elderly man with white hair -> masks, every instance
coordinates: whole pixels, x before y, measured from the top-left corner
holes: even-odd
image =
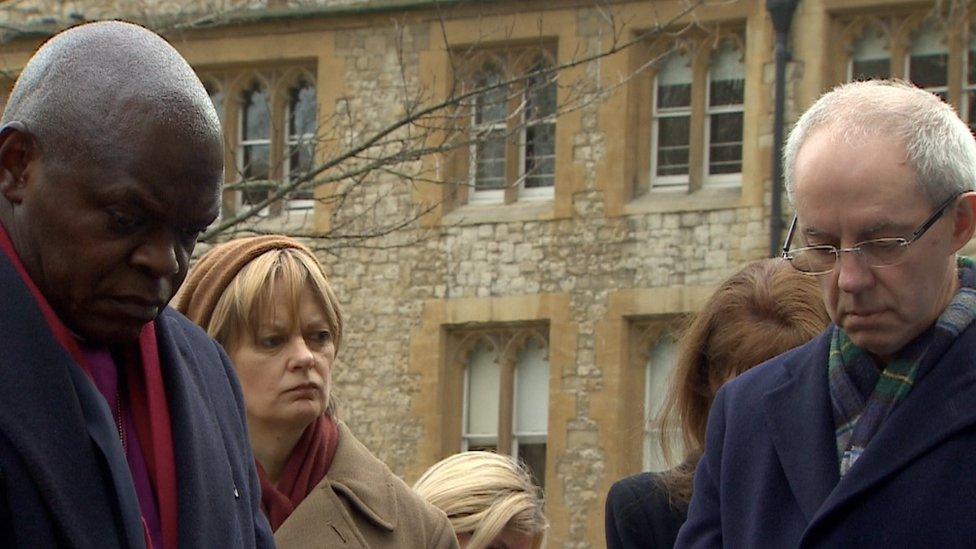
[[[976,270],[971,260],[956,255],[976,229],[976,141],[954,111],[933,95],[901,82],[873,81],[845,84],[824,95],[802,116],[791,133],[784,156],[787,189],[797,214],[784,248],[784,257],[798,270],[817,278],[832,323],[821,336],[740,376],[721,389],[711,410],[704,454],[697,471],[689,516],[678,537],[678,547],[973,547],[976,530],[976,296]]]

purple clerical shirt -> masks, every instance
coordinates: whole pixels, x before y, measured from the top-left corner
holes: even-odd
[[[123,398],[122,417],[122,432],[125,438],[125,452],[138,499],[143,520],[153,546],[159,548],[163,548],[160,518],[148,470],[148,465],[139,442],[131,406],[126,406]],[[118,388],[118,368],[108,348],[92,346],[83,341],[79,341],[80,348],[90,368],[93,380],[98,390],[106,400],[116,422],[118,422],[118,399],[120,395]]]

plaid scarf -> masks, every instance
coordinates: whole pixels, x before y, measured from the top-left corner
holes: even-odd
[[[881,372],[868,353],[855,345],[843,330],[833,325],[828,362],[828,381],[834,417],[835,432],[840,464],[840,477],[844,476],[862,454],[889,414],[905,397],[916,382],[937,363],[962,331],[976,318],[976,263],[969,258],[959,257],[957,261],[960,287],[935,324],[905,346]]]

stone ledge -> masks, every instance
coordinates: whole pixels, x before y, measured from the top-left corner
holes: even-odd
[[[441,224],[462,226],[489,223],[502,223],[511,222],[549,220],[554,218],[554,201],[550,199],[537,200],[528,199],[509,204],[469,204],[461,206],[442,217]]]
[[[628,215],[652,213],[669,213],[724,209],[741,207],[743,195],[741,186],[733,187],[705,188],[690,193],[671,191],[650,191],[624,205],[623,213]]]

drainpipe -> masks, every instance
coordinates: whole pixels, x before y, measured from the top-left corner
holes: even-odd
[[[771,17],[775,33],[775,87],[772,160],[772,184],[769,252],[771,257],[778,257],[784,225],[782,218],[782,206],[783,176],[782,153],[784,125],[786,64],[791,59],[788,47],[789,32],[794,12],[800,0],[766,0],[766,7]]]

